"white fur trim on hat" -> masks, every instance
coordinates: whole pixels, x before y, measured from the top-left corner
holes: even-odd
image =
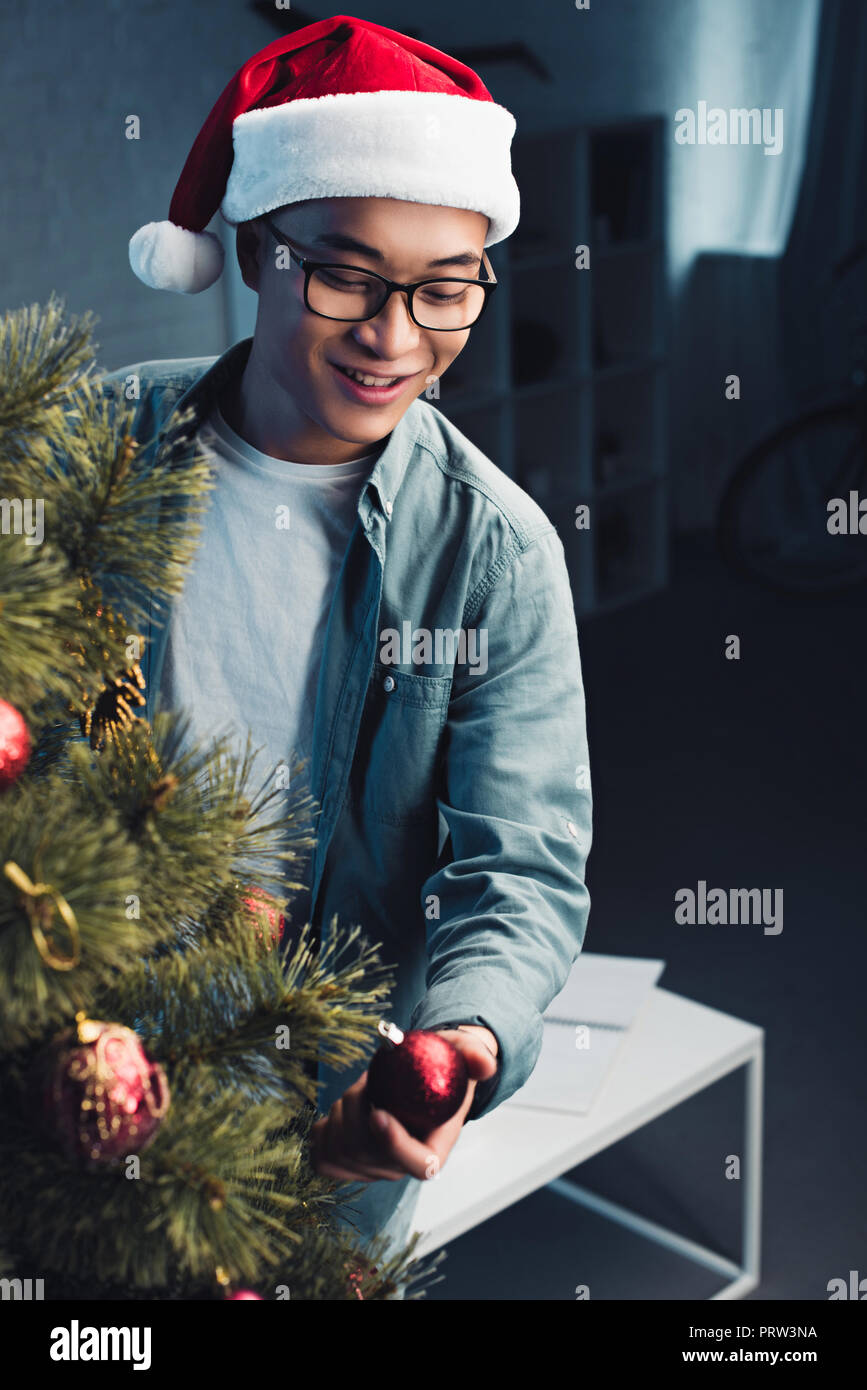
[[[195,232],[166,221],[148,223],[135,232],[129,243],[130,266],[141,281],[153,288],[191,294],[204,290],[218,279],[222,271],[224,259],[223,247],[218,238],[209,232]]]
[[[225,220],[233,225],[297,200],[343,196],[378,196],[479,211],[490,218],[486,247],[509,237],[519,220],[519,192],[511,171],[510,145],[516,126],[514,115],[497,103],[446,93],[383,91],[305,98],[240,114],[233,122],[234,159],[221,208]]]

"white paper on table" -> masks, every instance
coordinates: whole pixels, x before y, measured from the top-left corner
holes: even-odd
[[[574,964],[563,990],[557,995],[543,1015],[543,1044],[537,1064],[527,1083],[504,1104],[578,1114],[588,1112],[613,1064],[621,1043],[666,965],[660,960],[582,953]]]

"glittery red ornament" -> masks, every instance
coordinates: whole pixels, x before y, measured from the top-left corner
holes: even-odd
[[[285,920],[284,915],[276,910],[275,900],[261,889],[254,889],[251,895],[243,899],[244,904],[249,908],[251,915],[259,926],[263,926],[266,917],[270,930],[268,943],[266,949],[270,950],[273,944],[282,939],[285,927]],[[257,933],[259,940],[265,940],[264,933],[260,928]]]
[[[6,701],[0,699],[0,790],[4,790],[15,782],[27,764],[30,756],[31,742],[26,723],[17,709]]]
[[[385,1041],[372,1058],[368,1068],[367,1093],[370,1104],[395,1116],[414,1137],[422,1139],[453,1116],[465,1099],[469,1077],[466,1061],[460,1051],[440,1034],[423,1030],[415,1030],[404,1033],[392,1024],[381,1022],[378,1029]]]
[[[94,1164],[112,1163],[142,1152],[153,1140],[169,1104],[169,1088],[163,1069],[148,1058],[135,1031],[120,1025],[91,1020],[79,1013],[75,1028],[58,1036],[47,1060],[47,1080],[44,1092],[45,1121],[67,1155]]]
[[[260,1295],[251,1290],[243,1289],[226,1296],[226,1301],[245,1301],[249,1300],[258,1301],[263,1301]]]

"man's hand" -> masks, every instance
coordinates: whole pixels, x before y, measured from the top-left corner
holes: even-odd
[[[446,1028],[430,1030],[441,1033],[464,1055],[470,1075],[466,1095],[458,1111],[444,1124],[435,1129],[422,1141],[415,1139],[396,1118],[385,1111],[371,1107],[367,1095],[367,1071],[333,1104],[327,1116],[317,1121],[311,1128],[311,1159],[316,1172],[347,1182],[398,1181],[410,1175],[424,1181],[437,1176],[459,1136],[467,1113],[472,1105],[477,1081],[488,1079],[496,1070],[497,1040],[490,1030],[474,1025],[465,1025],[459,1030]]]

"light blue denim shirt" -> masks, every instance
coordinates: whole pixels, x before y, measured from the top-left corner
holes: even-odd
[[[591,798],[583,684],[573,603],[561,539],[541,508],[430,403],[417,397],[393,429],[360,494],[356,519],[331,602],[316,701],[310,787],[319,807],[311,868],[312,924],[358,924],[395,971],[396,984],[383,1014],[405,1029],[458,1021],[485,1025],[499,1040],[500,1068],[491,1086],[479,1085],[469,1118],[477,1118],[516,1093],[531,1075],[542,1045],[542,1013],[563,985],[584,941],[589,909],[584,867],[591,843]],[[204,422],[229,379],[241,373],[253,340],[247,338],[219,357],[141,362],[103,376],[104,390],[120,396],[131,373],[141,381],[135,436],[158,448],[174,411],[183,404]],[[169,625],[152,621],[143,665],[151,719]],[[319,1068],[323,1111],[362,1073],[361,1063],[352,1075]]]

